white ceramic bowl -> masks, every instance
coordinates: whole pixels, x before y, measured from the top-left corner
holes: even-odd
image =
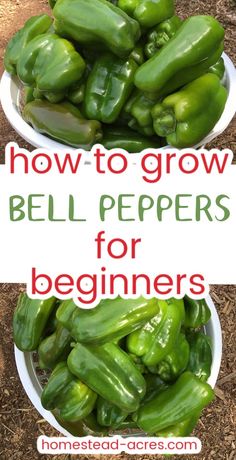
[[[35,147],[42,148],[55,151],[59,151],[68,147],[47,137],[37,132],[23,120],[20,111],[20,87],[18,79],[10,76],[7,72],[4,72],[1,80],[0,91],[0,98],[3,110],[8,120],[18,134],[30,144]],[[198,144],[195,147],[203,146],[222,133],[227,127],[235,114],[236,108],[236,70],[230,58],[223,52],[223,56],[226,70],[224,78],[224,83],[228,90],[228,97],[224,111],[220,119],[217,123],[212,131]],[[70,151],[76,150],[73,147],[69,147]]]
[[[40,373],[36,371],[37,365],[33,358],[33,353],[20,352],[15,345],[15,357],[18,373],[22,384],[26,393],[34,406],[45,420],[62,434],[65,436],[71,436],[71,434],[59,424],[51,412],[44,409],[41,403],[40,397],[42,392],[42,386],[40,380]],[[217,311],[211,298],[208,296],[206,300],[211,312],[211,318],[205,328],[206,334],[210,336],[212,341],[212,358],[213,356],[211,374],[207,382],[213,387],[215,386],[218,376],[220,368],[222,356],[222,335],[220,323]]]

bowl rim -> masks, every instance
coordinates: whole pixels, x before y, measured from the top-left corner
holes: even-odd
[[[33,361],[33,352],[21,352],[14,344],[14,352],[17,371],[23,387],[32,404],[46,421],[64,436],[74,436],[60,425],[52,413],[43,408],[40,397],[42,390],[35,368]],[[222,332],[219,317],[215,306],[210,295],[207,295],[206,301],[211,311],[211,318],[204,328],[206,332],[212,339],[212,364],[211,373],[207,382],[214,388],[219,374],[222,357]]]
[[[8,72],[4,71],[1,79],[0,88],[0,100],[2,107],[7,119],[14,129],[23,139],[36,148],[43,148],[48,150],[57,151],[64,149],[71,151],[75,151],[76,149],[70,146],[65,145],[37,132],[29,125],[25,122],[18,110],[19,104],[19,84],[16,76],[11,76]],[[223,53],[222,56],[224,60],[226,72],[226,84],[228,88],[228,96],[223,114],[213,129],[201,142],[194,146],[194,149],[204,145],[212,140],[223,132],[231,121],[235,114],[236,110],[235,102],[236,96],[236,70],[233,63],[226,53]],[[164,149],[171,148],[167,144]]]

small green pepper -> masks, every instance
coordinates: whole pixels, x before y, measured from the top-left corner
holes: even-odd
[[[187,369],[194,373],[195,375],[203,381],[207,381],[209,376],[210,376],[212,363],[212,354],[210,342],[210,338],[207,335],[200,332],[191,331],[187,335],[187,339],[189,343],[190,347],[190,354],[189,361]]]
[[[155,54],[175,35],[177,31],[180,27],[182,23],[181,19],[177,16],[173,16],[159,24],[148,34],[148,38],[147,42],[145,46],[145,53],[148,58],[151,58]]]
[[[128,412],[121,409],[110,402],[99,396],[97,402],[97,421],[99,425],[109,427],[113,429],[117,428],[127,417],[128,416]]]
[[[118,6],[124,11],[128,14],[136,19],[140,24],[143,28],[148,28],[160,23],[174,14],[174,0],[118,0]]]
[[[165,357],[156,367],[156,372],[161,378],[163,380],[167,382],[171,382],[175,381],[180,374],[187,368],[189,360],[189,356],[190,354],[188,341],[186,339],[185,335],[182,331],[178,337],[172,349],[169,354],[165,356]],[[193,371],[192,369],[188,368],[189,370]]]
[[[184,326],[187,328],[197,328],[201,327],[206,324],[209,320],[211,316],[211,312],[209,308],[205,299],[193,299],[186,295],[184,298],[185,315]]]
[[[131,95],[124,108],[125,113],[127,113],[130,119],[128,122],[128,126],[133,129],[136,130],[142,134],[148,136],[153,136],[155,133],[153,127],[153,121],[151,111],[154,106],[156,101],[148,99],[141,91],[137,90]]]
[[[44,339],[40,344],[38,350],[39,360],[39,364],[42,369],[53,369],[57,363],[63,360],[66,359],[71,349],[70,342],[71,344],[72,339],[67,329],[63,328],[59,323],[55,332]]]

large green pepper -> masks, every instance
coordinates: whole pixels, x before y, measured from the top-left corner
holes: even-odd
[[[151,27],[162,22],[170,17],[174,15],[174,0],[118,0],[118,6],[128,14],[133,17],[139,22],[142,27],[147,28]]]
[[[111,428],[114,429],[118,426],[127,418],[128,414],[128,412],[121,409],[110,402],[104,399],[105,398],[98,397],[97,404],[97,422],[102,426],[106,426]]]
[[[208,404],[214,399],[214,393],[212,388],[208,384],[203,382],[190,372],[184,372],[173,385],[161,393],[139,409],[137,413],[137,425],[146,432],[152,434],[160,431],[185,420],[185,419],[194,417]]]
[[[101,124],[95,120],[89,120],[83,119],[80,112],[76,107],[69,103],[53,104],[47,101],[40,100],[36,100],[29,103],[24,107],[23,114],[23,118],[34,127],[35,130],[41,133],[44,133],[53,138],[65,144],[77,147],[90,148],[92,144],[98,141],[102,138],[101,129]]]
[[[107,343],[100,346],[86,345],[78,343],[69,355],[67,362],[70,371],[88,385],[94,391],[103,398],[125,411],[130,412],[137,410],[140,402],[145,393],[146,387],[144,378],[128,355],[116,345],[112,343]]]
[[[198,328],[206,324],[209,320],[211,316],[211,312],[207,304],[205,299],[193,299],[186,295],[184,298],[185,315],[184,326],[187,328]]]
[[[156,367],[156,372],[161,378],[163,380],[167,382],[171,382],[175,380],[187,367],[189,360],[189,356],[190,354],[189,349],[189,345],[184,333],[181,332],[178,337],[172,349],[169,354],[165,356],[164,360],[161,361]]]
[[[136,153],[140,152],[145,149],[150,148],[160,148],[160,143],[158,137],[154,137],[148,138],[136,132],[131,129],[111,126],[103,131],[104,133],[101,143],[108,149],[121,148],[125,150],[130,153]]]
[[[169,426],[170,427],[164,429],[157,433],[156,434],[157,437],[185,437],[190,436],[198,421],[199,420],[201,411],[198,411],[194,416],[190,417],[188,417],[175,425]]]
[[[102,43],[115,54],[120,57],[126,56],[131,52],[140,36],[140,31],[139,24],[120,9],[111,3],[105,0],[57,0],[53,13],[55,18],[54,25],[56,31],[60,35],[72,38],[74,40],[86,45],[93,44],[96,48],[98,43]]]
[[[145,53],[148,58],[151,58],[155,54],[175,35],[177,31],[180,27],[182,23],[181,19],[177,16],[173,16],[159,24],[148,34],[148,38],[147,42],[145,46]]]
[[[57,363],[67,358],[68,355],[71,349],[70,342],[71,344],[72,339],[69,333],[69,331],[59,324],[57,327],[55,332],[44,339],[40,344],[38,350],[39,360],[39,364],[42,369],[53,369]]]
[[[112,123],[117,120],[122,108],[132,91],[135,71],[137,70],[138,66],[132,58],[125,61],[110,53],[105,53],[97,60],[88,78],[86,86],[84,105],[86,114],[88,118],[98,120],[104,123]]]
[[[151,318],[157,314],[159,310],[158,302],[156,298],[150,299],[146,299],[142,297],[135,299],[125,299],[118,297],[115,299],[108,299],[101,301],[99,305],[93,309],[79,309],[72,300],[63,301],[57,312],[57,319],[69,330],[72,337],[77,341],[85,343],[100,344],[119,338],[123,337],[144,324]]]
[[[36,350],[47,326],[47,322],[55,306],[57,299],[54,297],[44,300],[34,299],[30,299],[26,293],[22,293],[19,297],[16,309],[13,316],[13,332],[14,342],[21,351],[32,351]]]
[[[138,356],[142,356],[142,359],[145,365],[149,367],[157,364],[170,352],[176,341],[180,332],[181,325],[184,320],[184,309],[183,300],[172,299],[165,300],[158,300],[160,312],[140,329],[134,332],[127,337],[127,347],[130,352]]]
[[[211,372],[212,358],[212,354],[210,342],[210,339],[207,335],[200,332],[191,331],[187,335],[187,339],[189,343],[190,347],[190,354],[189,361],[187,369],[194,373],[195,375],[203,381],[207,381],[208,377],[209,377]]]
[[[48,16],[44,14],[38,16],[34,16],[27,20],[23,27],[14,35],[8,43],[5,53],[4,58],[4,66],[7,71],[12,74],[16,74],[16,66],[20,55],[30,41],[35,37],[48,31],[52,23],[52,19]]]
[[[85,63],[83,59],[71,43],[55,34],[43,34],[30,41],[20,54],[17,64],[17,74],[24,84],[29,85],[33,85],[42,91],[46,91],[59,92],[64,91],[80,79],[85,69]]]
[[[155,97],[160,97],[171,93],[176,89],[197,78],[206,72],[209,67],[216,63],[222,53],[223,49],[224,30],[216,19],[210,16],[193,16],[184,21],[175,35],[160,51],[138,68],[135,77],[135,85],[144,92],[155,93]]]
[[[175,147],[181,148],[190,147],[200,142],[213,128],[223,112],[227,98],[227,90],[221,85],[218,77],[212,73],[208,73],[193,81],[177,92],[168,96],[161,102],[155,105],[152,111],[154,131],[160,136],[166,137],[168,143]]]
[[[133,129],[147,136],[153,136],[155,133],[153,127],[153,121],[151,111],[156,102],[147,98],[140,90],[136,90],[131,96],[126,104],[124,108],[125,113],[127,113],[130,118],[128,122],[128,126]]]
[[[46,385],[43,390],[41,397],[41,402],[44,408],[48,410],[57,409],[60,417],[64,420],[71,421],[71,422],[80,420],[87,416],[94,408],[97,396],[92,390],[73,376],[70,372],[65,362],[60,362],[53,371]]]

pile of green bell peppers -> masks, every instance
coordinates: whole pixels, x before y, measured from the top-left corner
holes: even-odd
[[[30,18],[8,43],[4,59],[5,69],[11,74],[17,76],[23,85],[25,94],[22,116],[35,130],[66,145],[87,150],[99,142],[107,149],[122,148],[131,153],[137,153],[149,147],[158,148],[167,144],[180,148],[198,145],[213,128],[223,113],[228,93],[222,83],[225,68],[222,56],[224,45],[224,29],[213,16],[195,15],[184,20],[176,15],[173,0],[48,0],[52,17],[44,14]]]
[[[164,436],[188,436],[195,426],[201,414],[202,409],[214,399],[214,393],[207,381],[211,372],[212,356],[210,339],[201,329],[210,320],[210,311],[205,299],[195,300],[186,296],[182,299],[171,298],[166,300],[151,298],[124,299],[120,297],[113,299],[104,299],[94,309],[80,309],[70,300],[60,301],[53,297],[46,300],[30,299],[26,293],[21,293],[13,318],[13,335],[16,346],[24,352],[37,352],[39,366],[45,374],[46,380],[41,397],[41,402],[44,408],[52,412],[62,426],[75,435],[81,436],[86,434],[103,435],[129,429],[142,430],[151,435]]]

